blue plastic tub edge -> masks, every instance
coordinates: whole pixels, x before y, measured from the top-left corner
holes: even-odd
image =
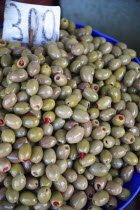
[[[94,29],[92,31],[92,36],[94,37],[101,36],[105,38],[106,38],[106,40],[114,44],[118,43],[119,41],[113,38],[98,31]],[[82,24],[76,23],[76,27],[79,28],[81,28],[85,26]],[[135,61],[140,64],[140,60],[138,58],[134,58],[133,61]]]
[[[131,191],[131,195],[132,195],[129,200],[125,202],[125,201],[118,200],[118,206],[117,210],[122,210],[132,201],[139,191],[140,189],[140,173],[139,175],[135,169],[133,177],[131,181],[125,184],[124,183],[124,187],[125,187]],[[119,41],[111,37],[93,29],[92,32],[93,37],[101,36],[105,38],[106,38],[106,40],[114,44],[118,42],[119,42]],[[85,26],[82,24],[76,23],[76,27],[79,28],[81,28]],[[140,60],[137,58],[135,58],[132,60],[140,64]],[[4,27],[2,26],[4,25],[0,25],[0,28]]]

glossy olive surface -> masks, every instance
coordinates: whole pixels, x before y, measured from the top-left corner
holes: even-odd
[[[0,38],[0,209],[30,210],[34,209],[51,210],[81,210],[86,209],[100,210],[105,208],[110,209],[116,209],[119,204],[117,198],[123,201],[127,201],[131,197],[131,192],[126,188],[126,183],[132,180],[135,168],[139,174],[140,172],[140,65],[133,60],[136,56],[136,52],[128,48],[126,44],[121,42],[116,44],[111,43],[105,38],[100,36],[96,37],[92,37],[92,29],[89,25],[77,29],[75,24],[63,17],[60,22],[60,36],[57,42],[52,41],[38,45],[31,44],[28,46],[18,42],[8,43]]]

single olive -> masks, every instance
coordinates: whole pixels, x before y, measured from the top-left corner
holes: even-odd
[[[56,191],[55,190],[52,194],[50,201],[50,202],[53,207],[60,208],[58,207],[62,206],[63,200],[62,194],[60,192]]]
[[[28,81],[26,85],[26,90],[28,95],[32,96],[36,94],[37,93],[39,88],[39,84],[37,80],[36,79],[32,79]]]
[[[38,185],[39,187],[39,182],[37,178],[33,177],[26,177],[26,188],[30,190],[34,190],[37,189]]]
[[[118,204],[118,202],[116,198],[116,197],[111,195],[109,198],[109,200],[107,204],[105,205],[107,209],[112,209],[112,210],[117,208]]]
[[[125,130],[123,126],[117,127],[119,126],[113,126],[111,130],[111,133],[114,138],[122,138],[120,137],[124,136],[125,132]]]
[[[54,150],[55,149],[50,148],[49,149],[45,149],[43,153],[43,160],[46,165],[50,164],[54,164],[56,161],[56,154]]]
[[[4,172],[4,173],[10,170],[11,166],[11,164],[9,160],[7,159],[9,158],[4,157],[2,158],[0,158],[0,172]]]
[[[32,206],[36,204],[37,203],[37,199],[35,194],[32,192],[29,191],[25,191],[20,194],[20,198],[19,199],[21,203],[28,206]]]
[[[119,195],[122,191],[122,186],[116,182],[114,181],[108,181],[106,186],[105,189],[110,195]]]
[[[0,206],[0,210],[10,210],[8,209],[13,210],[15,209],[15,204],[14,203],[10,203],[10,202],[3,200],[5,201],[1,201]]]
[[[103,149],[102,152],[101,152],[99,157],[101,162],[105,164],[107,164],[111,163],[112,159],[112,155],[110,151],[106,149]]]
[[[60,192],[65,192],[67,188],[67,181],[65,177],[61,175],[60,175],[58,179],[58,180],[53,182],[55,189],[59,191]]]
[[[11,203],[16,203],[18,201],[19,197],[19,192],[13,189],[11,188],[13,187],[9,187],[6,191],[6,199]]]
[[[102,206],[106,204],[109,200],[109,195],[105,190],[101,190],[97,192],[93,195],[92,202],[93,204],[97,206]]]
[[[131,192],[126,188],[122,188],[122,192],[117,196],[120,200],[125,201],[127,201],[131,196]]]
[[[41,203],[45,203],[49,201],[51,197],[51,192],[50,188],[46,187],[41,187],[38,192],[37,197],[39,202]]]
[[[32,149],[31,161],[34,163],[38,163],[42,160],[43,156],[43,150],[41,146],[34,146]]]
[[[137,156],[133,153],[134,152],[128,151],[123,158],[124,161],[128,164],[134,166],[132,165],[137,165],[138,161],[138,160]]]
[[[60,174],[63,174],[66,170],[68,167],[68,161],[66,160],[58,160],[57,159],[56,164],[59,168],[60,170]]]
[[[23,166],[19,163],[16,163],[12,164],[10,171],[10,174],[14,177],[19,174],[24,174],[24,170]]]
[[[3,107],[6,109],[13,107],[17,101],[17,97],[15,93],[12,92],[4,96],[2,103]]]
[[[9,80],[11,80],[13,82],[23,82],[27,80],[28,79],[28,75],[26,71],[27,70],[21,69],[17,69],[19,70],[16,70],[10,73],[9,76]]]
[[[22,174],[18,174],[13,178],[12,183],[12,188],[17,191],[20,191],[25,187],[26,183],[26,177]]]
[[[19,129],[21,127],[22,123],[21,119],[19,119],[21,118],[14,114],[6,114],[4,120],[6,125],[11,128],[14,129]]]
[[[96,162],[90,166],[89,171],[94,175],[98,177],[101,177],[106,175],[108,171],[108,170],[105,164]]]
[[[12,149],[12,147],[10,143],[4,142],[5,143],[1,143],[0,146],[0,158],[6,157],[7,156],[11,153]]]
[[[95,177],[94,182],[94,187],[96,191],[99,191],[104,189],[106,185],[107,181],[107,180],[106,176],[102,177]]]
[[[53,136],[44,136],[39,142],[40,146],[43,148],[50,148],[56,145],[57,141],[55,137]]]
[[[42,162],[38,162],[40,163],[37,163],[31,166],[31,172],[32,176],[37,177],[41,177],[45,172],[45,164]]]
[[[136,57],[136,52],[134,50],[130,49],[124,49],[123,52],[124,55],[130,55],[132,60],[134,58]]]
[[[55,164],[49,164],[46,168],[46,176],[47,176],[49,180],[53,181],[57,181],[58,180],[60,176],[60,172],[59,167]]]
[[[39,125],[39,119],[37,117],[33,116],[23,116],[22,119],[22,123],[25,128],[33,128]]]
[[[106,43],[101,44],[99,48],[99,49],[103,54],[107,54],[111,52],[112,50],[112,44],[109,42],[104,42]]]
[[[93,139],[99,140],[103,139],[106,135],[106,127],[104,126],[97,126],[99,127],[95,127],[93,130],[91,135]]]
[[[74,163],[74,170],[77,172],[75,173],[82,174],[85,172],[86,168],[82,166],[81,165],[79,162],[79,160],[76,160]]]
[[[128,165],[123,168],[122,169],[120,175],[123,181],[125,182],[129,182],[132,178],[134,171],[134,167],[130,165]]]
[[[73,208],[78,210],[82,209],[85,205],[87,201],[87,197],[84,191],[77,191],[79,192],[75,192],[70,199],[70,204]]]
[[[32,128],[27,132],[27,136],[31,142],[37,142],[42,139],[43,135],[44,134],[42,129],[39,127],[34,127],[36,128]]]
[[[101,141],[95,140],[91,142],[90,147],[90,148],[89,152],[95,155],[99,154],[103,149],[103,143]]]
[[[120,68],[120,67],[122,64],[121,59],[117,58],[113,59],[108,62],[108,65],[109,69],[113,71],[119,68]]]
[[[67,169],[64,174],[64,175],[66,179],[69,183],[74,183],[72,182],[76,181],[77,177],[77,173],[72,169]]]
[[[18,153],[18,157],[20,161],[25,162],[29,160],[30,160],[31,156],[32,150],[31,144],[27,143],[25,144],[23,144],[19,149]]]

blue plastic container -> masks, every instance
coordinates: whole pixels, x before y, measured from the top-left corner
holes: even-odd
[[[135,171],[133,177],[131,181],[125,184],[124,183],[124,187],[125,187],[130,190],[130,191],[132,195],[130,199],[126,202],[119,200],[118,201],[118,206],[117,210],[123,210],[133,199],[137,194],[139,192],[140,188],[140,173],[139,175],[135,169]],[[93,30],[92,33],[93,37],[96,37],[101,36],[105,38],[106,38],[106,40],[114,44],[118,42],[117,40],[107,35],[101,33],[95,30]],[[84,26],[84,25],[77,23],[76,22],[76,27],[79,28],[85,27]],[[132,60],[136,62],[139,64],[140,64],[140,60],[138,58],[136,58],[134,59]],[[0,25],[0,28],[2,28],[2,25]]]

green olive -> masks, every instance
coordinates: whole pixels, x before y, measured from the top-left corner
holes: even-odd
[[[37,197],[39,201],[39,202],[44,203],[48,202],[50,200],[51,196],[51,192],[50,188],[46,187],[41,187],[38,192]]]
[[[36,79],[32,79],[28,81],[26,85],[26,90],[28,95],[32,96],[36,94],[37,93],[39,88],[39,84],[37,80]]]
[[[131,165],[137,165],[138,161],[138,159],[136,155],[132,152],[128,151],[124,157],[123,158],[125,162]]]
[[[101,177],[106,175],[108,171],[107,167],[105,167],[107,166],[102,163],[95,162],[95,163],[90,166],[89,171],[94,175],[98,177]]]
[[[97,206],[102,206],[106,204],[109,200],[109,195],[105,190],[101,190],[97,192],[93,195],[92,202],[93,204]]]
[[[6,199],[11,203],[16,203],[18,201],[19,197],[19,192],[15,191],[17,190],[12,189],[12,187],[9,187],[6,191]]]
[[[118,198],[123,201],[127,201],[131,196],[131,192],[127,189],[126,188],[122,188],[122,192],[118,195]]]
[[[13,130],[8,128],[7,128],[3,130],[1,136],[2,141],[6,143],[14,143],[16,138],[15,139],[15,134]]]
[[[30,141],[33,142],[37,142],[42,139],[43,135],[44,134],[42,129],[39,127],[34,127],[36,128],[31,128],[27,133],[27,135]]]
[[[28,206],[32,206],[36,204],[37,203],[37,199],[35,194],[32,192],[29,191],[25,191],[20,194],[20,198],[19,199],[21,203]]]
[[[18,156],[20,161],[25,162],[29,160],[30,160],[31,156],[32,150],[31,144],[27,143],[25,144],[23,144],[20,148],[18,152]]]
[[[4,120],[6,125],[11,128],[14,129],[19,129],[21,127],[22,123],[21,119],[19,119],[21,118],[14,114],[6,114]]]
[[[12,188],[17,191],[20,191],[25,187],[26,183],[26,179],[24,175],[22,174],[18,174],[13,178],[12,183]]]
[[[59,167],[55,164],[49,164],[46,168],[46,176],[47,176],[49,180],[53,181],[57,181],[58,180],[60,176],[60,172]]]
[[[39,119],[37,117],[33,116],[24,116],[22,119],[23,126],[26,128],[31,128],[35,127],[39,125]]]
[[[10,174],[14,177],[19,174],[24,174],[24,170],[23,166],[19,163],[16,163],[12,164],[10,171]]]
[[[70,205],[75,209],[82,209],[85,205],[87,201],[87,197],[84,191],[77,191],[79,192],[75,192],[70,199]]]

